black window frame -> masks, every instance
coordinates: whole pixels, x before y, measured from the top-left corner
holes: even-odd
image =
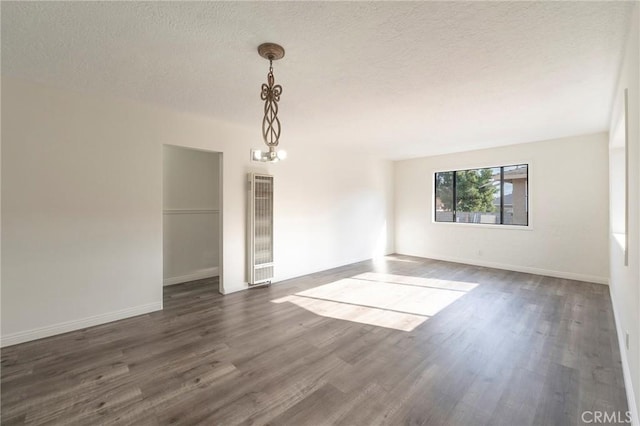
[[[529,177],[530,163],[519,163],[500,166],[494,166],[470,168],[453,170],[444,170],[435,172],[433,176],[433,209],[432,211],[434,224],[435,223],[474,225],[480,225],[493,227],[501,226],[527,228],[530,227],[529,182]],[[499,213],[500,223],[493,224],[473,222],[457,222],[457,173],[460,172],[483,169],[500,169],[500,180],[499,184],[500,192],[500,202]],[[526,166],[525,202],[526,220],[526,224],[504,223],[505,214],[504,213],[504,169],[512,167],[520,167]],[[453,173],[452,182],[452,221],[437,220],[437,208],[438,180],[437,175],[443,173]]]

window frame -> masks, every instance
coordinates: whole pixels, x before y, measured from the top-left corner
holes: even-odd
[[[477,165],[477,164],[434,169],[431,172],[431,222],[436,225],[481,228],[516,230],[533,230],[533,207],[530,181],[532,180],[533,161],[527,160],[517,161],[502,162],[497,166],[493,163]],[[519,165],[527,165],[527,191],[526,195],[527,209],[527,225],[500,224],[473,223],[436,221],[436,174],[440,173],[484,169],[499,168],[503,174],[503,168],[508,167],[517,166]],[[502,198],[504,182],[501,177],[500,187],[501,191],[501,213],[504,210],[503,205],[504,199]],[[455,184],[454,186],[454,198],[455,196]]]

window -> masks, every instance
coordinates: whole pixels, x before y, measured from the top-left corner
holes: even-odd
[[[440,172],[435,173],[435,184],[434,217],[436,222],[475,223],[505,225],[513,225],[528,226],[528,164]]]

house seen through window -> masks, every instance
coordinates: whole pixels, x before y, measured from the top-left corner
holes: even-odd
[[[435,184],[434,217],[436,222],[472,223],[527,226],[529,221],[528,190],[528,164],[515,165],[441,172],[435,173]]]

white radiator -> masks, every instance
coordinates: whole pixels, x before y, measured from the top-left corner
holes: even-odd
[[[265,284],[270,284],[274,274],[273,251],[273,176],[254,173],[248,173],[248,179],[249,183],[247,232],[248,238],[247,250],[248,282],[250,286]]]

